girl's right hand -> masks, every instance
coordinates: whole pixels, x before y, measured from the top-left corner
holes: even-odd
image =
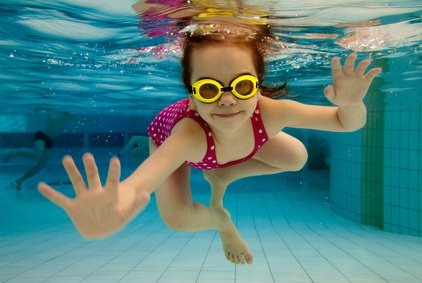
[[[134,188],[123,187],[119,182],[120,176],[120,163],[118,158],[111,158],[106,185],[103,187],[100,180],[97,167],[94,158],[90,153],[83,156],[83,162],[87,176],[88,186],[85,183],[71,156],[66,156],[63,160],[63,164],[74,188],[76,195],[74,199],[69,198],[51,187],[45,183],[41,182],[38,186],[40,193],[52,202],[66,211],[75,226],[81,235],[88,239],[101,239],[113,234],[126,226],[130,220],[134,218],[149,202],[149,194],[142,192],[136,192]]]

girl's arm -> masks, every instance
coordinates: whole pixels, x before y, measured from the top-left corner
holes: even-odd
[[[276,101],[263,98],[262,101],[266,110],[263,114],[270,131],[278,131],[284,127],[305,128],[332,131],[353,131],[359,129],[365,125],[366,121],[366,109],[363,100],[375,76],[381,72],[381,68],[374,68],[365,73],[366,70],[370,63],[369,59],[362,60],[354,70],[356,54],[350,54],[346,60],[342,70],[338,56],[332,60],[332,67],[333,85],[327,86],[324,92],[327,99],[336,106],[322,106],[308,105],[289,100],[280,100]]]
[[[122,183],[122,185],[132,187],[138,191],[151,193],[172,173],[186,161],[191,161],[195,162],[201,160],[205,154],[206,150],[206,139],[203,131],[197,123],[190,119],[185,119],[175,127],[170,137],[160,146],[127,178]]]
[[[120,183],[120,161],[116,158],[111,159],[106,183],[102,185],[94,157],[90,154],[85,154],[83,160],[87,179],[86,183],[70,155],[64,158],[63,163],[75,192],[75,198],[70,198],[42,182],[39,185],[39,192],[53,203],[64,209],[81,235],[89,239],[100,239],[113,234],[125,227],[148,203],[150,193],[157,189],[160,184],[186,160],[197,161],[205,154],[206,147],[204,134],[189,127],[189,123],[195,123],[191,121],[181,124],[175,132],[143,163],[124,181]]]

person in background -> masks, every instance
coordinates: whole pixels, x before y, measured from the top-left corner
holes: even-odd
[[[49,112],[44,126],[40,130],[36,131],[33,137],[33,149],[20,149],[12,150],[5,154],[3,158],[3,162],[7,162],[16,157],[22,157],[34,159],[36,163],[26,171],[23,175],[16,179],[12,185],[14,187],[18,190],[21,190],[23,183],[29,178],[37,174],[45,167],[54,144],[54,140],[63,130],[68,121],[73,120],[79,120],[78,117],[68,112],[62,111],[53,111]]]
[[[117,157],[121,158],[123,155],[127,154],[131,156],[133,158],[138,161],[140,161],[144,158],[145,152],[148,147],[149,143],[149,136],[135,135],[131,136],[129,140],[122,150],[118,153]]]

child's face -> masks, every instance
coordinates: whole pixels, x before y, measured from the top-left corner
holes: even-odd
[[[210,46],[194,49],[192,52],[191,65],[192,71],[191,84],[202,78],[212,78],[221,82],[224,86],[228,86],[232,80],[242,74],[248,73],[257,76],[251,51],[247,48],[233,45],[224,45],[222,46]],[[209,104],[203,103],[194,98],[190,94],[190,107],[198,112],[201,117],[213,128],[223,131],[232,131],[239,128],[249,121],[250,117],[255,109],[260,95],[259,91],[252,98],[245,100],[238,99],[230,92],[226,92],[216,101]]]

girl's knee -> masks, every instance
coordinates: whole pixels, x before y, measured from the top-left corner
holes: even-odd
[[[302,169],[305,165],[307,161],[308,157],[308,153],[305,147],[301,142],[293,151],[292,161],[291,163],[292,167],[292,171],[298,171]]]
[[[288,165],[287,166],[287,171],[298,171],[302,169],[305,165],[307,161],[308,157],[308,154],[306,149],[304,145],[299,141],[294,144],[294,146],[291,146],[287,152],[288,153],[284,155],[284,166]]]

